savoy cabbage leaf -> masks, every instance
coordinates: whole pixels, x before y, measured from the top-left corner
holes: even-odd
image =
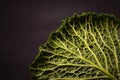
[[[36,57],[35,59],[30,66],[30,71],[32,76],[32,80],[90,80],[120,80],[120,23],[119,19],[118,19],[112,15],[106,14],[98,14],[90,12],[86,13],[82,13],[81,15],[75,14],[71,17],[69,17],[62,21],[63,22],[59,29],[58,29],[49,36],[48,40],[45,44],[41,45],[39,49],[39,53]]]

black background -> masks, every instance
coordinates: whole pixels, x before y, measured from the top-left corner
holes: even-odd
[[[74,12],[77,12],[79,14],[83,12],[88,12],[90,11],[98,13],[107,13],[112,14],[119,18],[120,18],[120,0],[41,0],[37,1],[33,0],[32,1],[18,0],[12,0],[6,1],[4,0],[4,2],[0,2],[1,11],[0,20],[1,18],[0,33],[0,80],[31,80],[29,70],[29,65],[37,54],[38,50],[38,46],[45,43],[47,40],[47,38],[51,32],[55,31],[60,25],[61,24],[61,20],[65,18],[65,17],[72,16]]]

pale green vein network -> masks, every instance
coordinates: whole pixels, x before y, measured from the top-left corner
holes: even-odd
[[[32,76],[32,80],[91,80],[93,79],[98,80],[100,79],[105,80],[103,79],[119,80],[120,78],[120,51],[120,44],[119,35],[120,21],[116,19],[112,16],[107,14],[98,14],[100,15],[93,13],[84,13],[80,15],[75,14],[73,17],[66,18],[60,28],[56,31],[52,33],[45,44],[40,47],[39,53],[35,59],[32,63],[30,67],[30,69]]]

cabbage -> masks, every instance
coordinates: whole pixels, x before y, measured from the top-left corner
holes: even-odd
[[[62,21],[62,25],[54,32],[50,35],[46,43],[40,46],[39,48],[39,52],[30,66],[30,70],[32,78],[32,80],[120,80],[120,20],[113,16],[114,15],[106,14],[98,14],[91,12],[87,12],[89,13],[82,13],[81,15],[75,14],[71,17],[67,18]]]

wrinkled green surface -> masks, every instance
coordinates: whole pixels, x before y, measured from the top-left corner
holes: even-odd
[[[39,53],[35,59],[30,66],[30,71],[32,76],[32,80],[82,80],[86,79],[97,80],[120,80],[120,23],[118,19],[117,19],[113,16],[106,14],[85,13],[84,13],[80,15],[75,14],[71,17],[65,19],[59,29],[51,34],[48,39],[48,40],[45,44],[41,45],[39,49]]]

